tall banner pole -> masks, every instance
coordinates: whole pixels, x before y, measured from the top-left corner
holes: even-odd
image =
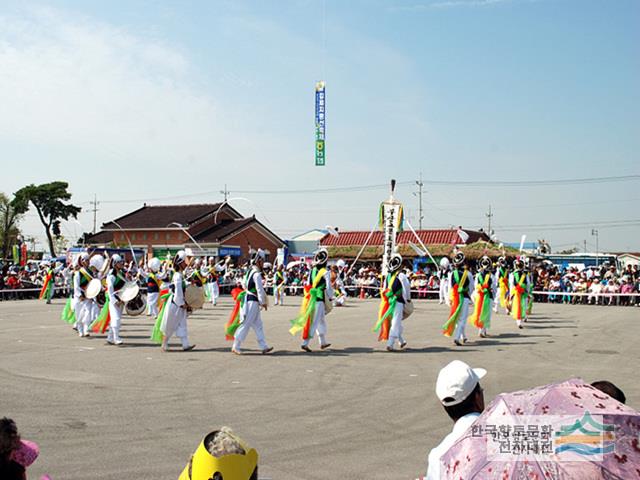
[[[315,131],[316,135],[315,144],[315,166],[324,166],[326,158],[325,157],[325,122],[326,106],[325,83],[323,80],[316,83],[315,92]]]
[[[394,199],[394,193],[396,182],[393,178],[391,181],[391,191],[389,199],[385,201],[380,205],[379,214],[379,226],[384,234],[384,240],[382,264],[382,274],[386,276],[388,263],[391,256],[395,251],[396,247],[396,241],[397,233],[402,231],[403,223],[403,209],[402,204]]]

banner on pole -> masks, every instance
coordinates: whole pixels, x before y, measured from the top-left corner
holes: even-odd
[[[379,216],[379,225],[384,234],[384,239],[382,265],[382,272],[386,276],[388,263],[391,256],[394,252],[396,247],[396,239],[398,232],[401,232],[403,228],[403,209],[402,204],[394,199],[392,193],[391,197],[380,205]]]
[[[315,166],[325,166],[325,114],[326,110],[325,83],[323,80],[316,83],[315,96],[315,123],[316,129],[315,152]]]

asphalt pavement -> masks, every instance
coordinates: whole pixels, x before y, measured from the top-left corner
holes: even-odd
[[[39,442],[42,455],[28,472],[31,479],[47,473],[55,480],[176,479],[203,437],[210,431],[227,424],[260,453],[260,476],[274,480],[303,479],[414,479],[424,474],[427,454],[453,426],[435,397],[435,379],[440,368],[455,358],[490,371],[483,381],[487,403],[498,393],[523,389],[578,376],[589,382],[606,378],[624,390],[629,405],[640,408],[640,385],[637,380],[640,308],[576,306],[537,304],[525,330],[516,329],[514,321],[503,314],[493,317],[490,339],[479,339],[469,327],[470,342],[462,348],[440,334],[440,327],[447,316],[447,308],[432,301],[418,301],[414,315],[405,322],[408,350],[389,354],[371,330],[377,313],[377,301],[352,299],[345,307],[337,308],[328,316],[330,350],[309,354],[299,350],[299,340],[288,333],[289,322],[298,312],[299,297],[287,297],[288,305],[263,312],[267,342],[276,348],[272,355],[262,356],[250,332],[243,357],[231,354],[222,329],[232,306],[227,296],[216,308],[209,305],[189,318],[190,341],[198,345],[193,352],[172,351],[165,354],[149,340],[153,321],[145,316],[124,318],[122,335],[126,343],[120,347],[105,345],[104,335],[81,339],[59,318],[64,302],[12,301],[0,302],[0,414],[14,418],[24,438]]]

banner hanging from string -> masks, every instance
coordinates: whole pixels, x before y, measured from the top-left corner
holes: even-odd
[[[315,126],[316,130],[315,151],[315,166],[325,166],[325,116],[326,108],[325,85],[325,81],[320,81],[316,83],[315,94]]]

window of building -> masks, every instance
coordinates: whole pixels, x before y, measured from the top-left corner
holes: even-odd
[[[154,240],[159,240],[159,234],[160,233],[156,232],[154,234]]]

